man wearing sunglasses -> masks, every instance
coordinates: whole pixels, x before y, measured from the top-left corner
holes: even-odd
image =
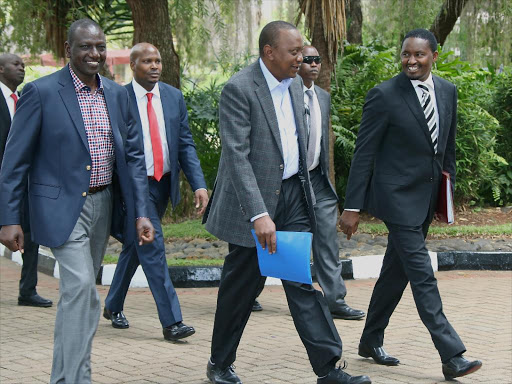
[[[333,318],[352,320],[362,319],[366,314],[362,311],[351,308],[345,301],[347,290],[341,275],[341,265],[339,259],[339,245],[337,231],[338,198],[334,188],[329,179],[329,134],[330,94],[313,83],[318,78],[321,68],[321,58],[316,48],[312,46],[304,46],[303,51],[303,61],[299,71],[304,83],[304,101],[308,117],[308,139],[307,164],[311,182],[316,198],[314,209],[319,230],[314,233],[312,248],[317,279],[324,293],[328,306]]]

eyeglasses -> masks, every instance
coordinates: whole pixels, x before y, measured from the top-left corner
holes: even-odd
[[[308,64],[312,64],[313,62],[313,60],[316,64],[320,64],[321,62],[321,56],[303,56],[303,63]]]

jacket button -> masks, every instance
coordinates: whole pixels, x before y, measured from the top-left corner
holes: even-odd
[[[281,190],[277,190],[275,191],[276,195],[279,195],[280,191]]]
[[[85,193],[84,191],[82,194],[83,197],[86,197],[87,195],[86,191]]]
[[[280,170],[283,170],[284,168],[284,164],[280,164],[279,167]]]
[[[86,168],[87,171],[91,170],[91,166],[89,165],[87,165]]]
[[[429,181],[432,182],[433,180],[432,176]]]

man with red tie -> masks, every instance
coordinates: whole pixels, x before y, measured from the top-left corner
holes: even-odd
[[[144,146],[147,174],[149,181],[149,217],[155,229],[155,242],[140,247],[135,241],[124,241],[125,235],[122,229],[114,230],[123,243],[123,247],[108,295],[105,301],[104,317],[111,320],[113,328],[128,328],[129,324],[123,312],[124,301],[132,278],[138,266],[142,266],[155,301],[165,340],[174,341],[188,337],[195,333],[195,329],[183,323],[179,301],[168,272],[163,235],[160,221],[166,210],[170,198],[173,207],[179,203],[179,171],[182,169],[195,194],[195,201],[199,214],[203,213],[208,201],[206,185],[188,123],[188,117],[183,95],[178,89],[159,81],[162,69],[161,55],[155,46],[147,43],[140,43],[131,48],[130,65],[134,75],[133,81],[126,86],[131,99],[132,113],[138,123],[138,134]],[[113,222],[122,224],[127,219],[132,220],[130,211],[123,209],[123,205],[130,206],[131,202],[125,202],[114,208]]]
[[[25,74],[24,63],[20,57],[14,54],[2,54],[0,57],[0,86],[3,97],[0,97],[0,168],[1,168],[6,144],[12,119],[16,110],[16,105],[19,95],[17,89],[19,85],[23,82]],[[23,263],[19,288],[18,305],[41,307],[51,307],[53,302],[38,295],[36,290],[37,280],[37,270],[39,245],[35,243],[31,240],[28,210],[28,199],[25,197],[22,219],[22,227],[25,234],[25,247],[22,255]]]

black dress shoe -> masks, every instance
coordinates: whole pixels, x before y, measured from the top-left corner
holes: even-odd
[[[371,384],[371,381],[369,377],[365,375],[361,376],[352,376],[347,373],[342,369],[346,368],[337,367],[339,368],[334,368],[329,372],[327,376],[317,379],[317,384]]]
[[[256,312],[264,310],[263,309],[260,303],[255,299],[252,307],[252,312]]]
[[[112,327],[120,329],[124,329],[129,328],[129,323],[125,316],[123,312],[112,312],[108,309],[105,306],[103,314],[103,317],[108,320],[111,320]]]
[[[454,378],[464,376],[472,373],[476,371],[481,368],[482,362],[478,360],[472,361],[468,361],[461,355],[453,357],[446,362],[442,364],[442,370],[446,380],[451,380]]]
[[[37,294],[30,296],[19,296],[18,299],[18,305],[23,306],[44,307],[51,307],[53,303],[52,302],[51,300],[46,299],[42,297]]]
[[[338,319],[353,320],[357,320],[361,319],[365,317],[365,312],[360,310],[354,309],[347,305],[344,306],[339,308],[333,311],[331,311],[333,318]]]
[[[170,341],[174,341],[188,337],[195,333],[195,329],[182,323],[181,321],[177,323],[167,327],[163,328],[163,334],[165,339]]]
[[[365,344],[360,343],[358,352],[359,356],[367,358],[368,357],[372,357],[377,364],[392,366],[398,365],[400,361],[398,359],[391,356],[386,353],[382,346],[378,347],[370,347]]]
[[[242,384],[242,382],[239,378],[234,371],[233,366],[230,366],[224,369],[222,369],[211,363],[209,359],[207,366],[207,370],[206,374],[211,383],[216,384]]]

